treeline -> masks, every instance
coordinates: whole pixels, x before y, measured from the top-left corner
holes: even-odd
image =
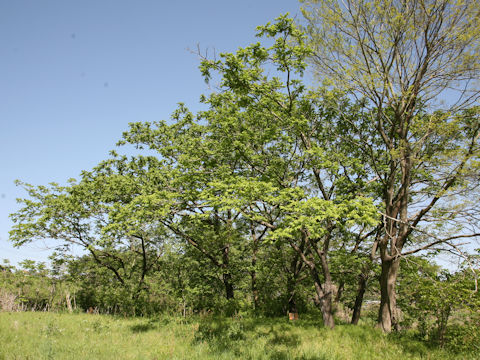
[[[160,311],[233,313],[246,310],[266,315],[319,311],[326,327],[333,328],[340,309],[350,309],[352,323],[358,323],[364,299],[379,301],[377,322],[386,333],[410,325],[443,341],[452,314],[464,314],[462,325],[478,326],[477,256],[461,247],[464,241],[478,236],[480,109],[471,97],[443,108],[431,97],[476,74],[477,67],[460,63],[462,55],[471,60],[478,29],[467,24],[461,39],[452,38],[448,48],[440,45],[468,13],[468,3],[454,8],[433,3],[422,8],[415,2],[381,3],[373,11],[364,0],[347,9],[325,1],[332,8],[304,13],[310,24],[302,30],[289,16],[281,16],[274,23],[258,27],[258,34],[269,46],[256,43],[232,53],[220,54],[219,59],[201,59],[200,72],[215,90],[200,98],[206,109],[194,115],[181,103],[169,122],[132,123],[117,145],[135,147],[138,155],[127,157],[112,150],[111,157],[66,185],[34,186],[22,183],[29,196],[14,215],[11,239],[18,246],[36,239],[56,240],[62,255],[79,246],[87,254],[70,260],[60,255],[72,284],[79,286],[76,302],[113,313],[148,314]],[[433,265],[418,254],[434,255],[440,252],[455,253],[465,266],[453,275]],[[310,64],[325,85],[313,89],[304,84],[304,74]],[[401,53],[418,51],[423,46],[436,58],[418,56],[402,57]],[[446,56],[457,56],[455,71],[439,65]],[[442,21],[446,11],[460,19],[457,25]],[[383,26],[391,37],[378,33],[375,22]],[[409,10],[413,18],[391,16]],[[319,26],[315,20],[330,14]],[[470,83],[466,81],[462,97]]]

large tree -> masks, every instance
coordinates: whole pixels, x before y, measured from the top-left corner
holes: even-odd
[[[358,120],[347,120],[356,136],[355,141],[370,157],[371,180],[379,185],[379,198],[382,202],[382,235],[373,244],[373,253],[379,250],[382,266],[379,324],[387,333],[398,324],[395,285],[402,256],[441,245],[455,249],[454,239],[477,235],[478,231],[458,224],[467,222],[474,210],[466,200],[478,179],[479,139],[480,120],[478,107],[480,68],[480,1],[428,0],[392,0],[388,1],[366,0],[305,0],[303,13],[307,21],[306,27],[315,50],[312,60],[315,72],[325,84],[338,88],[365,103],[369,115]],[[443,233],[438,232],[439,226],[425,228],[433,222],[443,225]]]
[[[268,48],[257,43],[233,53],[221,54],[219,59],[203,59],[200,69],[208,82],[219,81],[216,91],[202,98],[208,109],[194,117],[190,115],[182,117],[182,122],[169,126],[163,123],[149,124],[133,124],[124,141],[155,150],[176,168],[184,190],[191,198],[181,197],[187,200],[172,219],[178,222],[165,224],[181,236],[189,235],[188,241],[207,255],[207,248],[214,238],[196,231],[187,233],[180,228],[186,224],[180,219],[222,219],[223,224],[233,224],[229,219],[241,220],[250,230],[250,242],[253,248],[252,266],[261,238],[289,245],[297,252],[292,261],[292,274],[298,277],[301,260],[310,272],[326,327],[334,327],[332,302],[334,290],[329,263],[329,249],[352,239],[344,235],[354,228],[366,227],[372,223],[373,206],[369,200],[359,195],[364,172],[355,150],[336,135],[345,130],[333,105],[341,101],[331,94],[308,90],[302,81],[307,58],[311,51],[304,41],[304,35],[287,16],[281,16],[275,23],[260,27],[258,35],[270,38],[274,44]],[[221,249],[228,249],[227,234],[239,234],[239,221],[227,231],[216,237],[224,240]],[[254,276],[252,272],[252,290],[255,294]],[[350,102],[341,100],[347,108]]]
[[[267,37],[273,44],[267,47],[257,43],[230,54],[221,54],[219,59],[203,59],[200,70],[208,81],[220,80],[217,91],[201,98],[208,108],[194,116],[183,105],[172,115],[173,125],[165,122],[132,124],[119,144],[132,144],[155,152],[157,157],[115,158],[104,163],[93,172],[85,173],[79,186],[62,189],[74,208],[72,220],[79,223],[75,228],[68,227],[70,219],[57,219],[58,213],[49,210],[49,203],[42,198],[31,214],[28,201],[18,217],[17,238],[20,242],[31,233],[21,232],[26,224],[40,236],[55,236],[65,241],[78,240],[83,246],[86,235],[75,233],[77,227],[84,232],[95,231],[84,245],[90,251],[97,242],[97,233],[112,246],[116,246],[124,235],[142,240],[147,232],[157,229],[192,247],[219,270],[228,300],[234,297],[234,254],[251,248],[251,265],[254,270],[259,246],[264,240],[290,246],[294,250],[290,265],[292,276],[288,291],[292,295],[302,267],[309,271],[311,283],[326,326],[334,328],[333,301],[336,290],[330,264],[330,251],[341,247],[356,249],[376,220],[376,209],[366,194],[371,184],[365,179],[368,175],[361,160],[364,155],[360,149],[343,140],[350,130],[343,120],[343,116],[354,117],[361,107],[336,93],[322,90],[309,90],[302,82],[307,57],[313,52],[305,42],[305,36],[290,18],[281,15],[275,23],[259,27],[259,36]],[[251,271],[253,299],[256,292],[255,273]],[[67,221],[65,233],[56,233],[58,223],[63,225]],[[71,197],[71,191],[81,190],[80,197]],[[113,266],[112,270],[119,279],[118,266]],[[96,222],[98,210],[106,210]],[[48,222],[43,221],[43,213],[48,213]]]
[[[364,173],[357,149],[344,142],[339,135],[346,130],[338,115],[338,103],[355,112],[356,108],[345,99],[321,90],[309,90],[303,83],[303,75],[311,50],[305,42],[305,36],[288,17],[282,16],[274,23],[259,27],[259,35],[273,39],[273,46],[265,47],[258,44],[239,50],[234,54],[222,54],[220,60],[204,59],[201,68],[207,80],[211,81],[215,73],[219,75],[220,83],[218,91],[207,99],[211,111],[206,112],[214,134],[224,151],[234,153],[243,172],[217,185],[222,189],[218,200],[237,207],[248,218],[270,230],[267,237],[271,241],[283,241],[291,246],[309,271],[326,327],[333,327],[333,299],[335,291],[329,263],[330,248],[352,245],[355,241],[348,234],[371,226],[374,210],[371,202],[359,193],[365,188]]]

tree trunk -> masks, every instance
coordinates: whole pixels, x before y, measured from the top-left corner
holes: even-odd
[[[327,253],[329,241],[329,236],[325,241],[324,250],[320,251],[315,247],[316,252],[319,257],[321,261],[321,265],[324,278],[324,282],[323,291],[324,293],[322,301],[322,313],[324,321],[324,325],[332,329],[334,328],[333,306],[333,302],[336,288],[332,281],[327,259]]]
[[[378,320],[378,325],[383,331],[388,333],[392,331],[392,329],[397,330],[398,328],[398,315],[396,305],[396,297],[395,284],[397,279],[400,261],[400,257],[394,260],[382,261],[382,267],[380,279],[381,300],[380,304]]]
[[[317,294],[324,325],[325,326],[331,329],[335,327],[332,304],[332,286],[330,286],[334,284],[330,284],[324,283],[323,290],[318,282],[315,282],[315,289]]]
[[[254,309],[254,310],[258,310],[259,305],[258,302],[259,298],[259,294],[257,286],[256,277],[256,273],[257,272],[253,271],[251,273],[251,286]]]
[[[344,283],[343,281],[339,284],[335,298],[335,303],[338,304],[340,303],[341,297],[343,293],[344,287]]]
[[[308,241],[308,237],[306,233],[302,231],[302,249],[296,245],[294,241],[290,241],[290,244],[300,257],[304,264],[308,266],[311,275],[314,282],[316,297],[315,302],[320,308],[325,326],[332,329],[334,328],[333,306],[332,305],[334,293],[334,285],[331,280],[331,275],[328,266],[326,255],[328,248],[329,238],[326,239],[324,245],[324,250],[320,251],[315,247],[315,251],[321,261],[321,266],[325,280],[323,288],[318,272],[318,268],[312,259],[308,259],[303,250]],[[310,245],[314,246],[311,242]]]
[[[358,287],[357,293],[354,306],[354,309],[352,317],[351,324],[356,325],[357,325],[360,318],[361,313],[361,309],[363,302],[364,295],[366,290],[367,281],[368,277],[363,274],[359,276]]]
[[[68,311],[71,313],[73,312],[73,310],[70,297],[70,293],[68,292],[67,291],[65,296],[66,298],[66,303]]]
[[[449,307],[445,309],[439,309],[440,313],[438,316],[437,326],[437,330],[438,342],[441,348],[443,348],[445,344],[445,336],[448,320],[451,312],[451,308]]]
[[[229,266],[229,247],[228,245],[223,248],[223,252],[222,256],[223,260],[222,266],[224,270],[223,277],[223,281],[225,288],[226,294],[226,298],[227,300],[235,298],[234,297],[234,290],[232,281],[232,277],[228,270]]]
[[[333,285],[330,281],[326,281],[322,286],[316,269],[312,268],[311,271],[314,282],[316,294],[315,304],[319,306],[322,313],[322,317],[324,322],[324,326],[333,329],[335,326],[333,314],[332,299],[333,301]]]
[[[292,293],[290,297],[288,303],[288,312],[291,313],[298,313],[297,305],[296,304],[295,293]]]
[[[227,300],[235,298],[234,297],[234,290],[232,282],[232,278],[230,273],[224,273],[223,276],[223,281],[225,288],[226,294],[226,298]]]
[[[296,314],[298,312],[296,300],[296,287],[298,283],[300,274],[303,267],[302,262],[298,253],[295,253],[290,263],[290,268],[285,270],[288,270],[287,280],[288,312]],[[303,251],[303,243],[300,247],[300,250]]]
[[[257,249],[255,245],[254,246],[251,264],[252,265],[252,269],[250,273],[251,277],[251,285],[252,297],[254,308],[254,310],[258,310],[258,305],[259,307],[258,301],[259,297],[257,285],[256,270],[256,264],[257,260],[256,255]]]
[[[287,282],[288,308],[288,312],[291,313],[297,313],[298,311],[296,304],[296,280],[293,275],[288,277]]]

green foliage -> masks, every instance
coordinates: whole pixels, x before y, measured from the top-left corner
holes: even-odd
[[[67,294],[73,293],[72,288],[69,284],[55,277],[49,276],[51,274],[44,263],[36,263],[30,260],[25,260],[20,263],[21,268],[17,268],[13,266],[6,267],[0,271],[0,311],[61,311],[67,309]]]
[[[480,328],[478,312],[480,305],[480,295],[475,289],[474,279],[469,268],[455,273],[451,273],[429,262],[425,259],[415,257],[404,265],[399,284],[399,305],[404,314],[403,325],[408,326],[414,325],[420,337],[433,343],[450,348],[457,351],[466,349],[475,350]]]
[[[477,80],[480,74],[480,41],[478,0],[468,2],[451,0],[388,1],[366,0],[305,0],[303,13],[307,22],[305,29],[309,35],[308,44],[315,50],[311,60],[314,72],[328,88],[346,92],[362,105],[357,117],[344,117],[351,130],[346,140],[358,146],[366,156],[359,157],[365,166],[366,178],[378,184],[370,194],[381,209],[383,226],[378,228],[379,239],[372,243],[373,256],[378,249],[382,263],[381,304],[378,321],[387,333],[397,326],[395,284],[401,257],[436,247],[449,247],[458,250],[458,246],[448,242],[460,238],[478,236],[478,205],[475,201],[478,178],[471,174],[478,173],[479,145],[478,98],[480,91]]]

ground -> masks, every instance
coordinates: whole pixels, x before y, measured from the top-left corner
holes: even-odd
[[[285,319],[232,318],[201,317],[183,318],[162,315],[154,318],[126,318],[103,315],[17,312],[13,313],[0,313],[0,359],[196,359],[303,359],[307,360],[360,359],[370,360],[378,359],[474,359],[473,355],[452,354],[440,349],[434,349],[406,335],[385,335],[368,325],[361,326],[339,325],[332,331],[322,328],[321,324],[311,319],[303,319],[292,323]]]

